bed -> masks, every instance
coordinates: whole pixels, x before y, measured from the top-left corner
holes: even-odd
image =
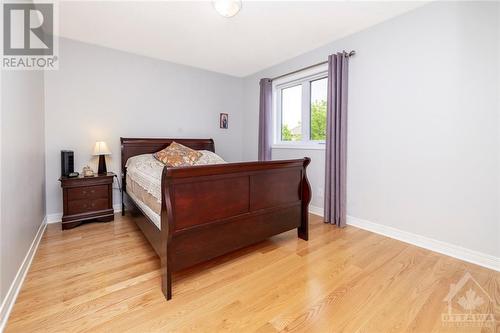
[[[122,215],[127,211],[148,240],[160,259],[162,274],[162,291],[168,301],[172,298],[172,273],[255,243],[289,230],[297,229],[298,237],[308,241],[308,207],[311,197],[311,190],[306,174],[306,169],[310,162],[309,158],[290,160],[232,163],[210,164],[176,168],[164,167],[147,156],[169,146],[173,141],[200,151],[215,152],[214,140],[209,139],[121,138],[122,196]]]

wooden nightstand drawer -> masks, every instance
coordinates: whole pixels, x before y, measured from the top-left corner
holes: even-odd
[[[97,211],[104,210],[108,208],[108,198],[100,198],[98,199],[85,199],[68,201],[68,214],[76,214],[93,211]]]
[[[108,195],[108,185],[98,185],[96,186],[90,186],[86,187],[72,188],[68,189],[68,200],[72,201],[77,200],[91,198],[106,198]]]

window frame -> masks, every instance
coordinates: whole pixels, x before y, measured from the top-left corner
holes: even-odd
[[[327,65],[322,65],[314,68],[302,71],[293,75],[288,76],[273,82],[272,88],[273,92],[273,143],[272,148],[299,149],[325,149],[325,141],[321,140],[310,140],[311,112],[311,82],[318,80],[323,79],[328,77],[328,69]],[[282,93],[283,89],[292,87],[302,85],[301,115],[302,141],[281,141],[282,131]]]

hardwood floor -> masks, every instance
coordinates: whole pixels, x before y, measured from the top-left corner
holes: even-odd
[[[274,332],[278,331],[341,332],[500,332],[500,273],[496,272],[349,226],[343,229],[323,224],[318,216],[311,215],[310,242],[298,239],[295,230],[275,237],[269,240],[174,275],[173,299],[167,303],[160,289],[159,259],[130,218],[116,215],[114,223],[85,225],[62,232],[58,223],[48,226],[7,325],[6,332],[159,332],[182,331],[211,332]],[[468,271],[492,299],[485,297],[488,311],[496,316],[496,324],[490,327],[446,327],[441,317],[449,308],[444,300],[450,289],[450,284],[458,282]]]

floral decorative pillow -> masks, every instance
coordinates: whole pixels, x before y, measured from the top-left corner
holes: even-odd
[[[190,166],[195,165],[202,155],[202,153],[180,144],[172,142],[168,147],[152,155],[157,159],[157,160],[170,167]]]

